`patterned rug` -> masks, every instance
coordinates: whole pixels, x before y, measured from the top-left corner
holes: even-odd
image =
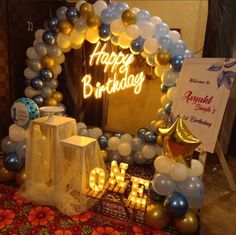
[[[88,211],[79,215],[71,217],[62,214],[56,209],[52,207],[40,206],[33,203],[20,197],[16,188],[3,185],[0,185],[0,234],[3,235],[17,234],[32,235],[34,234],[39,235],[80,235],[130,235],[165,235],[176,234],[173,229],[173,234],[170,227],[165,231],[154,231],[146,227],[132,223],[130,223],[113,218],[108,217],[97,213],[93,211]]]

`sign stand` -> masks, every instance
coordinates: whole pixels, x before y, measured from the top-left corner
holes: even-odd
[[[236,192],[236,185],[233,176],[226,160],[224,154],[220,145],[219,141],[218,140],[216,143],[215,151],[214,151],[218,157],[221,165],[223,169],[224,173],[226,177],[231,190],[231,191]],[[202,163],[205,169],[206,158],[207,156],[207,152],[205,151],[203,151],[199,153],[199,159]]]

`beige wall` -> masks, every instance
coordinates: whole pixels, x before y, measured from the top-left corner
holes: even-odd
[[[136,7],[146,9],[153,15],[157,15],[172,28],[180,28],[182,39],[187,43],[187,47],[195,52],[201,50],[204,44],[204,40],[207,16],[208,4],[208,0],[185,0],[181,1],[175,0],[170,1],[164,0],[158,0],[154,1],[126,1],[130,7]],[[156,112],[160,107],[160,96],[161,98],[160,85],[161,83],[159,79],[153,81],[145,80],[141,94],[137,95],[133,94],[132,90],[128,90],[109,96],[108,100],[107,127],[108,129],[117,130],[125,132],[135,133],[137,129],[148,125],[153,118]],[[201,57],[201,51],[197,54]]]

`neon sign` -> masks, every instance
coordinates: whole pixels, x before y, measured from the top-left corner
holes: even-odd
[[[143,83],[145,79],[145,73],[141,72],[135,75],[129,73],[129,68],[134,60],[134,54],[126,54],[126,55],[121,52],[117,54],[114,52],[110,53],[106,52],[107,47],[106,43],[102,45],[101,42],[98,42],[93,52],[90,56],[89,66],[96,65],[104,65],[104,73],[110,72],[109,76],[111,75],[112,77],[108,77],[107,83],[103,84],[99,82],[96,83],[96,87],[91,86],[92,77],[90,74],[86,74],[82,79],[83,87],[83,97],[86,99],[93,95],[98,99],[102,97],[105,92],[109,94],[115,93],[121,90],[124,90],[129,88],[133,88],[134,94],[139,94],[141,91]]]

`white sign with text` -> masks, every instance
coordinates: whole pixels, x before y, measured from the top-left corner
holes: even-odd
[[[180,74],[180,80],[179,78],[175,99],[173,103],[172,110],[174,117],[182,117],[190,131],[203,143],[199,146],[198,151],[206,151],[212,153],[214,152],[215,147],[223,116],[232,85],[236,75],[236,59],[210,58],[185,58]]]

